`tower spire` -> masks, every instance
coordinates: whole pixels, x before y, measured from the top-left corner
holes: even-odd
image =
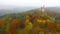
[[[45,11],[45,6],[44,4],[41,8],[42,13],[46,12]]]

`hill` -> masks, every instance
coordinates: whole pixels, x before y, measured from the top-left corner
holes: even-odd
[[[36,9],[37,10],[41,8],[35,7],[12,7],[2,8],[1,6],[0,11],[0,15],[8,14],[13,13],[17,13],[26,12],[27,11]],[[56,12],[60,13],[60,8],[58,7],[46,7],[46,9],[53,10],[55,12]],[[9,10],[9,8],[10,8],[10,9]]]
[[[13,11],[11,10],[0,10],[1,12],[0,13],[5,14],[6,13],[8,13],[4,16],[7,16],[11,15],[9,16],[14,15],[12,16],[16,15],[14,16],[19,15],[26,15],[30,14],[37,15],[41,14],[41,12],[40,8],[36,9],[28,10],[21,12],[18,12],[18,11],[21,11],[19,9],[17,10],[16,8],[16,13],[14,9]],[[53,10],[54,9],[55,9],[57,8],[52,8],[53,9],[52,10],[50,10],[51,8],[47,8],[45,9],[45,13],[49,14],[47,15],[56,16],[56,15],[59,16],[60,14],[60,13],[55,11],[56,10]],[[11,12],[11,13],[10,14],[10,12]],[[3,16],[5,15],[2,15]],[[1,14],[0,14],[0,15],[1,15]]]
[[[60,7],[47,7],[47,9],[54,10],[52,11],[59,12],[60,14]]]
[[[40,8],[38,9],[28,10],[23,12],[15,13],[6,14],[1,16],[0,17],[0,26],[1,32],[0,33],[4,34],[5,33],[10,33],[8,34],[12,33],[10,34],[16,34],[14,33],[18,34],[16,33],[20,34],[21,32],[25,34],[27,34],[25,33],[29,34],[27,33],[32,34],[30,33],[35,34],[36,31],[37,33],[36,34],[40,33],[39,34],[46,32],[44,33],[49,33],[50,34],[50,32],[54,31],[52,32],[55,32],[51,34],[56,34],[55,33],[60,31],[60,13],[54,11],[49,9],[45,9],[45,11],[43,13]],[[49,30],[48,31],[48,32],[45,31]],[[47,28],[48,28],[48,29],[47,30]],[[18,31],[19,32],[17,32],[17,31]],[[28,33],[28,31],[29,31],[29,32]],[[2,32],[3,32],[4,33],[2,33]]]

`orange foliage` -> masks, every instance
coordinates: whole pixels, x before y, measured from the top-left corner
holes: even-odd
[[[18,27],[18,24],[19,24],[19,19],[12,19],[12,24],[10,25],[10,24],[7,25],[7,29],[8,29],[7,32],[8,34],[17,34],[16,27]],[[9,25],[9,26],[8,25]],[[9,28],[8,27],[9,27]]]
[[[48,23],[47,26],[48,30],[54,30],[55,28],[55,24],[53,23]]]
[[[55,24],[57,25],[56,26],[57,30],[59,30],[60,32],[60,22],[59,22]]]
[[[18,24],[19,23],[19,19],[12,19],[12,23],[14,24]]]
[[[22,22],[21,24],[21,22],[17,24],[16,27],[17,28],[21,28],[21,29],[25,28],[25,24]]]
[[[10,28],[10,30],[9,30],[11,34],[17,34],[16,29],[16,28],[13,24]]]
[[[5,23],[4,22],[3,20],[0,20],[0,27],[3,27]]]
[[[7,27],[6,34],[17,34],[16,29],[17,28],[13,25],[9,26],[11,25],[7,25],[10,27]]]

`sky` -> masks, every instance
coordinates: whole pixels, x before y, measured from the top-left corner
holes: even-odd
[[[0,6],[3,6],[1,5],[6,6],[33,6],[40,7],[44,5],[47,7],[60,7],[60,0],[0,0]]]

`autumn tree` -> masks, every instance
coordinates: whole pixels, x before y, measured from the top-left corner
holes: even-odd
[[[60,22],[57,22],[56,25],[56,30],[59,31],[60,31]]]
[[[5,24],[4,20],[0,20],[0,29],[2,26],[3,28]]]
[[[33,26],[33,25],[30,21],[30,17],[28,16],[26,16],[25,27],[24,32],[25,30],[25,34],[30,34],[28,33],[32,30]]]

